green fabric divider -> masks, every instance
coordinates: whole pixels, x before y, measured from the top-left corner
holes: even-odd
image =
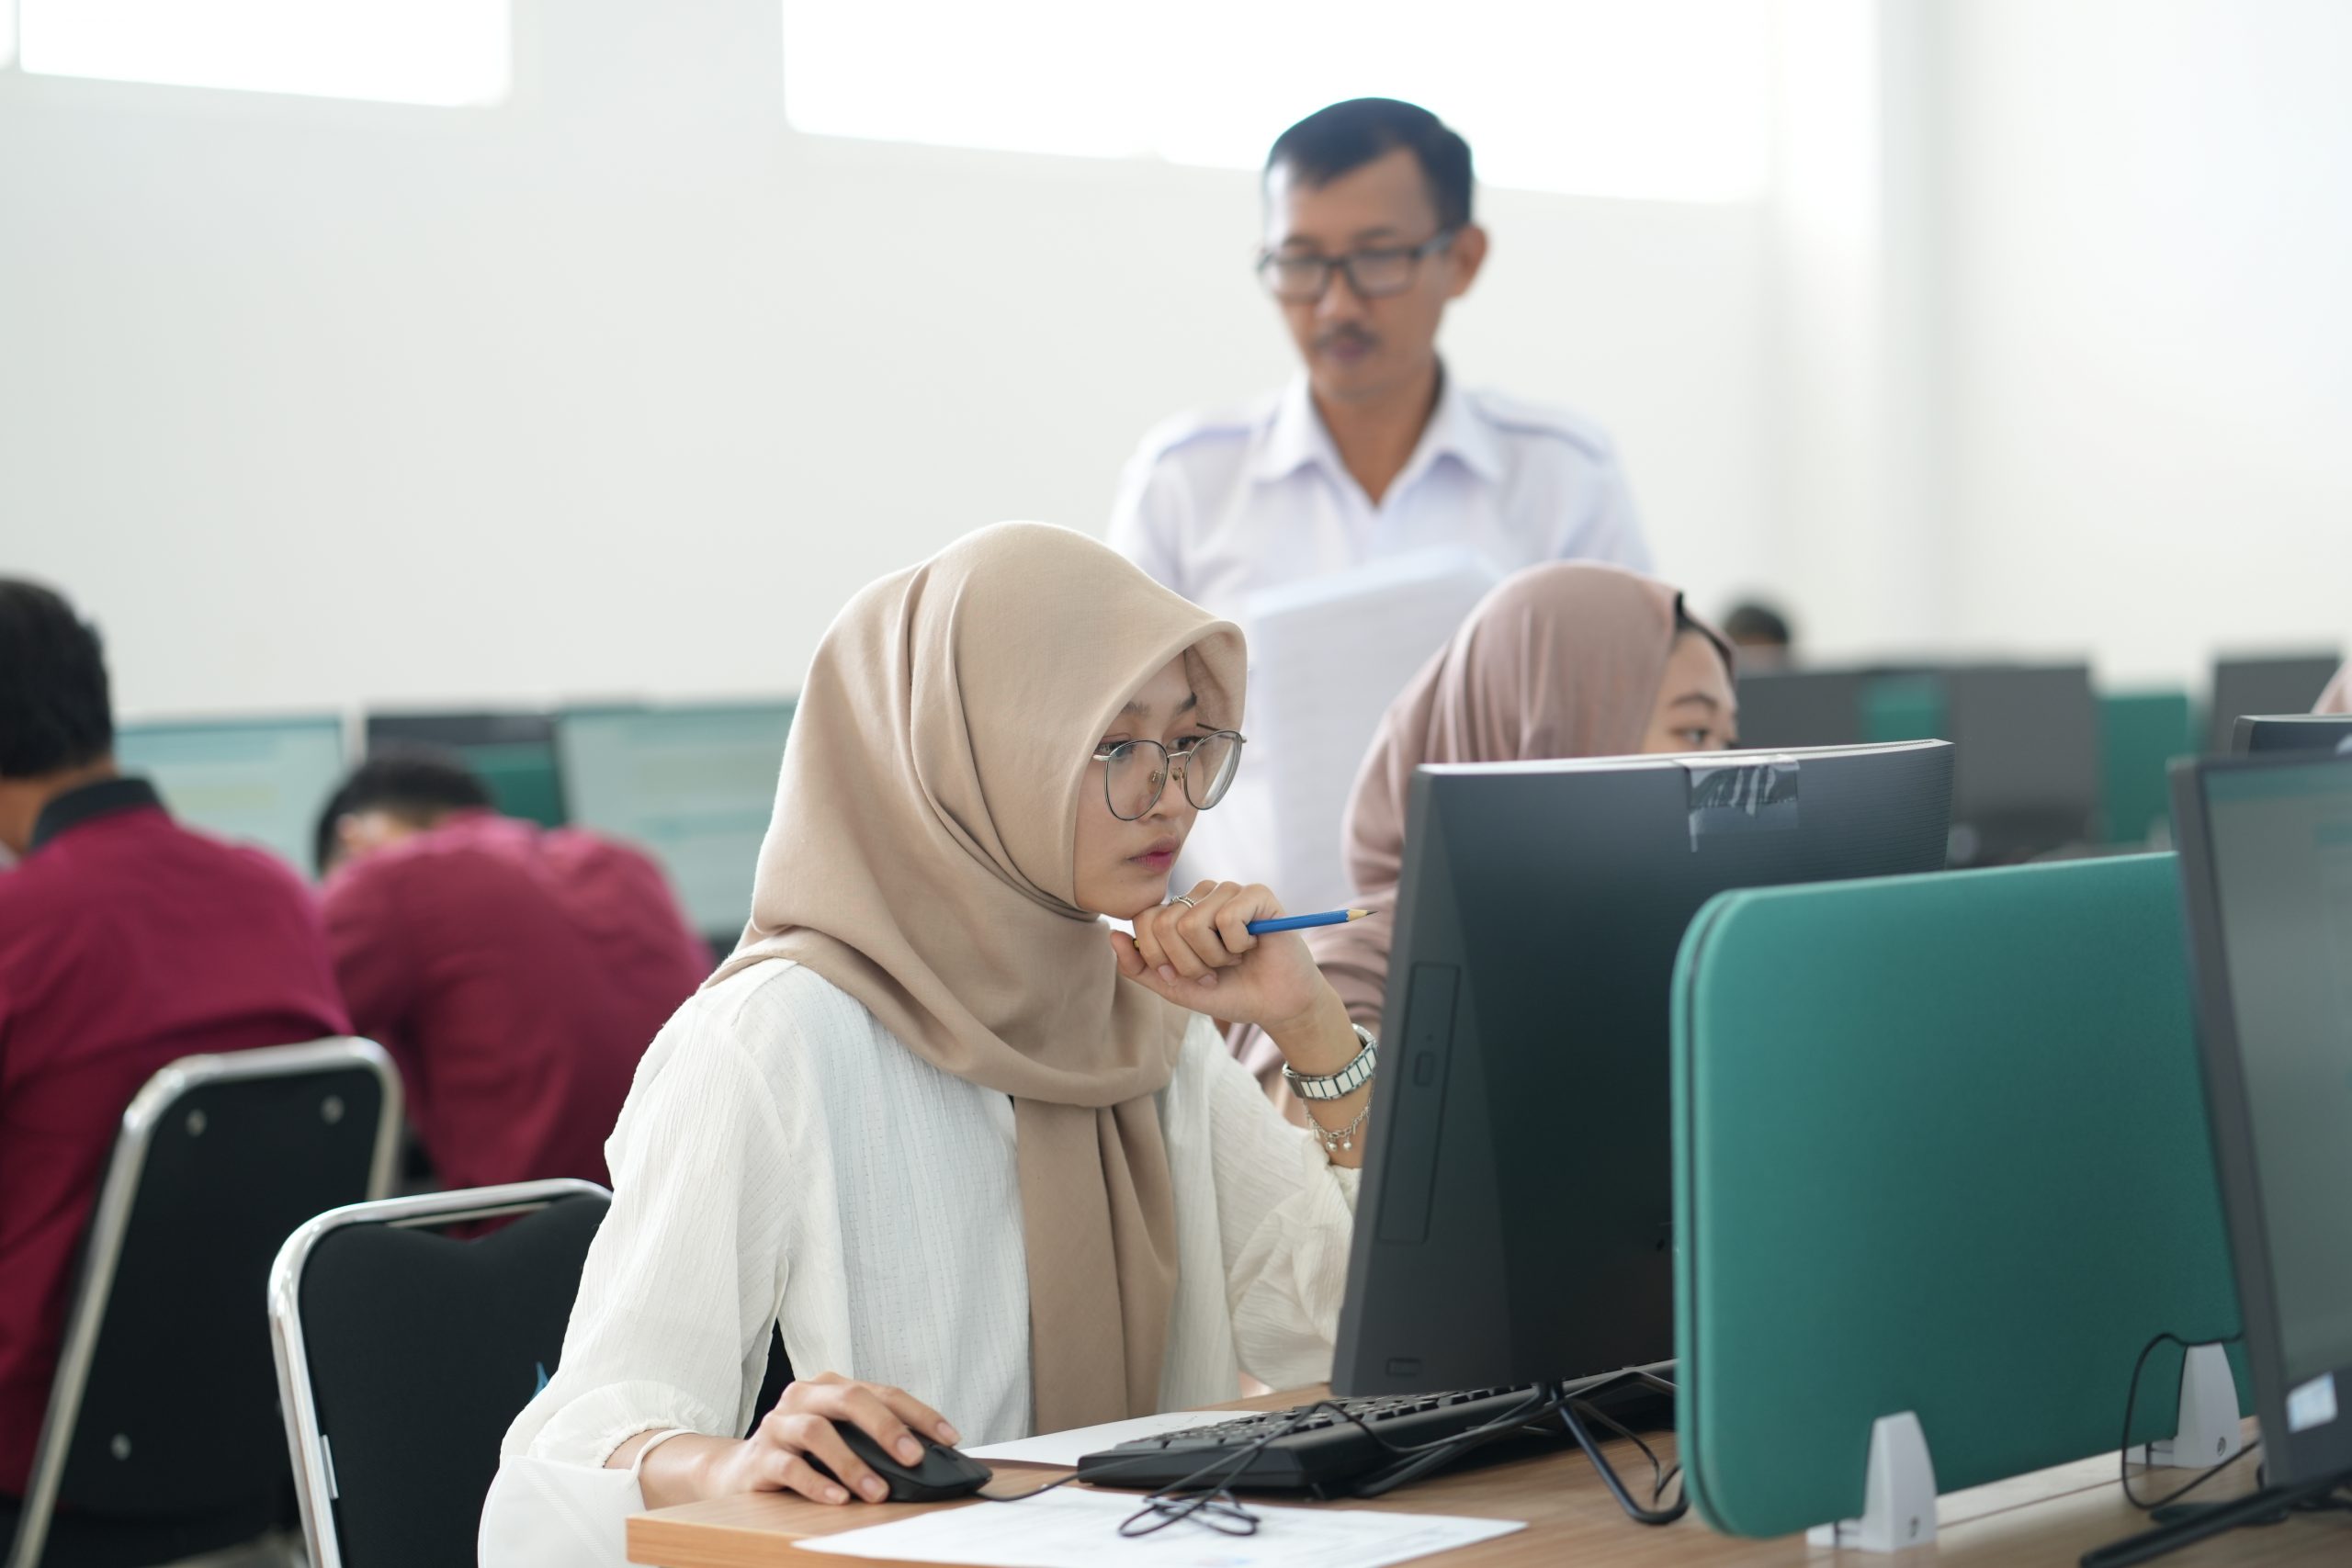
[[[2173,759],[2196,753],[2197,733],[2191,703],[2185,691],[2102,694],[2099,699],[2104,815],[2108,842],[2123,844],[2149,842],[2158,826],[2168,827],[2169,802],[2166,768]]]
[[[1907,1409],[1921,1419],[1940,1490],[1950,1492],[2115,1449],[2135,1357],[2161,1331],[2198,1342],[2234,1335],[2238,1319],[2193,1036],[2175,858],[2152,855],[1726,894],[1702,909],[1681,947],[1672,998],[1679,1422],[1690,1495],[1704,1518],[1724,1532],[1768,1538],[1860,1513],[1872,1421]],[[2150,1356],[2131,1441],[2168,1438],[2176,1422],[2179,1351]]]

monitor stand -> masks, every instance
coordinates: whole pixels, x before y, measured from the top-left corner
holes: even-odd
[[[2245,1525],[2277,1523],[2295,1509],[2316,1505],[2338,1489],[2352,1485],[2352,1471],[2330,1477],[2289,1486],[2266,1488],[2241,1499],[2199,1506],[2196,1513],[2086,1552],[2080,1560],[2081,1568],[2127,1568]]]

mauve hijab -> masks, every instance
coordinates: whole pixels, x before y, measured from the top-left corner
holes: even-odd
[[[1204,719],[1238,728],[1246,674],[1242,634],[1158,584],[1103,545],[1074,532],[1029,523],[986,528],[858,593],[828,630],[813,660],[791,729],[745,933],[712,985],[762,960],[796,959],[860,1000],[906,1048],[944,1071],[1012,1099],[1030,1302],[1035,1428],[1049,1432],[1156,1411],[1177,1269],[1172,1188],[1155,1097],[1169,1083],[1191,1015],[1120,976],[1101,919],[1076,905],[1074,838],[1089,757],[1124,704],[1161,668],[1182,656]]]
[[[1610,565],[1551,561],[1519,571],[1492,591],[1391,705],[1359,772],[1344,821],[1345,852],[1360,905],[1378,911],[1374,918],[1305,932],[1311,953],[1356,1021],[1376,1030],[1384,999],[1410,778],[1419,764],[1486,762],[1627,754],[1642,748],[1682,618],[1680,593],[1670,586]],[[1236,1051],[1270,1089],[1280,1083],[1281,1056],[1262,1031],[1238,1026],[1230,1032]],[[1726,660],[1731,658],[1719,634],[1694,621]]]

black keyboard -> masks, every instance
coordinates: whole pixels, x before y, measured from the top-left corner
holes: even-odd
[[[1550,1402],[1532,1385],[1420,1396],[1379,1396],[1337,1399],[1281,1411],[1260,1413],[1136,1440],[1081,1457],[1077,1472],[1081,1481],[1125,1488],[1153,1489],[1184,1483],[1257,1490],[1305,1492],[1320,1497],[1348,1495],[1363,1481],[1400,1465],[1410,1457],[1394,1450],[1441,1443],[1523,1412],[1532,1416]],[[1556,1415],[1544,1417],[1549,1434],[1566,1437]],[[1525,1429],[1515,1423],[1500,1427],[1494,1436],[1510,1436]]]

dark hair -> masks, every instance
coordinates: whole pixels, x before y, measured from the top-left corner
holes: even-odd
[[[1696,633],[1711,643],[1728,671],[1736,667],[1735,649],[1725,641],[1725,636],[1690,614],[1683,596],[1678,592],[1675,602],[1675,637],[1678,640],[1684,633]]]
[[[323,873],[336,845],[336,825],[343,816],[379,809],[419,826],[427,826],[450,811],[492,806],[492,797],[485,781],[453,752],[425,747],[402,747],[380,750],[370,756],[345,780],[324,806],[315,829],[314,854],[318,869]]]
[[[1786,648],[1792,642],[1792,629],[1786,616],[1767,604],[1751,601],[1736,604],[1725,618],[1724,631],[1736,643],[1764,643]]]
[[[1320,186],[1400,147],[1411,150],[1420,166],[1442,229],[1453,230],[1472,220],[1473,170],[1471,151],[1465,141],[1428,110],[1399,100],[1369,96],[1333,104],[1298,121],[1276,139],[1269,153],[1264,173],[1284,168],[1310,187]]]
[[[0,577],[0,778],[32,779],[100,761],[112,751],[113,733],[108,681],[98,632],[54,591],[24,580]]]

